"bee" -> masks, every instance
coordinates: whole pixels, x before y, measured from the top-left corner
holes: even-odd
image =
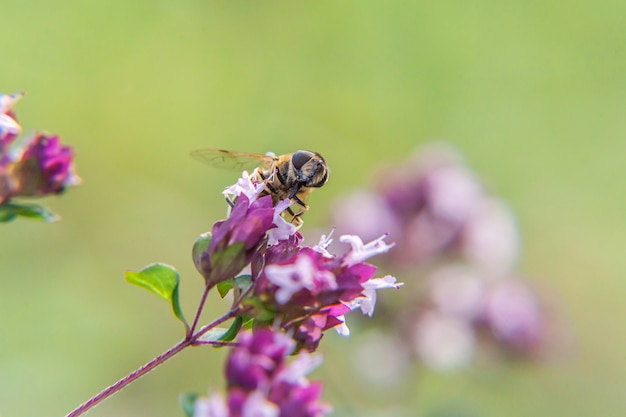
[[[310,193],[316,188],[321,188],[329,179],[329,170],[323,157],[318,153],[305,150],[299,150],[292,153],[276,156],[272,154],[265,155],[217,149],[199,149],[191,153],[193,158],[203,163],[216,167],[242,170],[248,168],[256,167],[251,175],[252,181],[265,182],[265,188],[259,196],[271,195],[274,205],[280,201],[287,198],[301,207],[295,211],[291,206],[285,210],[292,216],[292,222],[302,223],[300,216],[309,209],[306,201]]]

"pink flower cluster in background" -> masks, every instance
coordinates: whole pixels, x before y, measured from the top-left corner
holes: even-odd
[[[403,271],[404,277],[411,277],[411,296],[402,307],[394,305],[393,309],[400,318],[398,326],[402,338],[410,344],[413,353],[429,366],[437,370],[454,369],[468,364],[475,358],[480,342],[487,341],[509,352],[530,356],[541,349],[546,336],[545,314],[536,294],[516,271],[519,255],[520,239],[514,213],[504,201],[490,194],[474,172],[468,167],[458,152],[448,145],[438,144],[425,147],[406,162],[378,170],[374,189],[359,191],[339,200],[333,213],[333,222],[339,232],[356,234],[368,240],[387,231],[397,247],[386,255],[382,263],[388,270]]]

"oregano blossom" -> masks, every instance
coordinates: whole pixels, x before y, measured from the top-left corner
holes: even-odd
[[[331,255],[326,249],[329,237],[324,236],[316,247],[302,247],[292,248],[291,256],[280,259],[280,255],[272,256],[275,250],[285,251],[285,245],[267,248],[266,265],[255,285],[255,296],[264,302],[265,308],[278,312],[283,327],[293,332],[296,339],[301,343],[301,347],[311,351],[315,350],[325,330],[339,326],[340,334],[348,334],[344,316],[353,309],[360,308],[364,314],[372,315],[376,301],[376,290],[386,288],[399,288],[402,284],[396,282],[395,277],[373,278],[376,267],[364,262],[367,258],[388,251],[393,245],[384,242],[384,236],[364,245],[358,236],[340,236],[340,241],[351,243],[351,250],[340,256]]]
[[[242,332],[239,337],[239,343],[231,352],[227,360],[226,371],[227,388],[226,398],[216,392],[206,399],[199,399],[195,404],[194,417],[321,417],[329,413],[330,407],[321,401],[322,384],[318,382],[310,382],[305,376],[321,363],[321,359],[318,355],[300,354],[290,361],[286,360],[295,348],[295,343],[288,335],[264,328],[251,332]]]
[[[6,221],[11,220],[20,214],[50,220],[57,217],[38,206],[30,204],[26,205],[14,203],[8,204],[14,197],[34,197],[61,193],[69,186],[80,184],[80,179],[75,172],[74,163],[74,152],[71,147],[62,145],[58,136],[36,132],[31,136],[17,139],[22,130],[12,107],[23,97],[23,93],[8,95],[0,93],[0,221]]]

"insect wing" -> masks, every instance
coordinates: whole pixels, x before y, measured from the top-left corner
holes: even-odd
[[[256,167],[270,168],[277,159],[276,157],[258,154],[217,149],[200,149],[192,152],[191,156],[198,161],[204,164],[217,168],[235,170],[250,170]]]

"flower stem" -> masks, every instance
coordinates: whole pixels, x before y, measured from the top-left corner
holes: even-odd
[[[194,333],[205,304],[209,292],[213,285],[207,280],[204,290],[202,294],[201,299],[196,312],[191,328],[189,328],[187,332],[186,339],[190,339]]]
[[[193,336],[193,342],[210,330],[225,321],[231,318],[235,317],[244,313],[249,310],[250,307],[246,308],[239,307],[241,302],[253,289],[254,285],[250,285],[235,301],[232,308],[226,313],[212,322],[200,328]]]
[[[241,312],[238,307],[233,307],[229,311],[212,322],[204,326],[195,333],[190,335],[163,353],[129,374],[103,390],[88,400],[66,415],[66,417],[77,417],[83,414],[93,407],[114,394],[141,377],[145,375],[187,347],[205,343],[196,343],[199,337],[223,322],[235,316]]]
[[[67,415],[66,417],[76,417],[81,415],[93,407],[131,383],[140,378],[191,344],[190,340],[186,339],[181,341],[165,352],[145,364],[141,367],[119,380],[79,406]]]
[[[197,339],[218,325],[236,316],[241,312],[239,307],[233,307],[228,312],[216,319],[212,322],[200,328],[190,339],[191,343],[194,345]]]

